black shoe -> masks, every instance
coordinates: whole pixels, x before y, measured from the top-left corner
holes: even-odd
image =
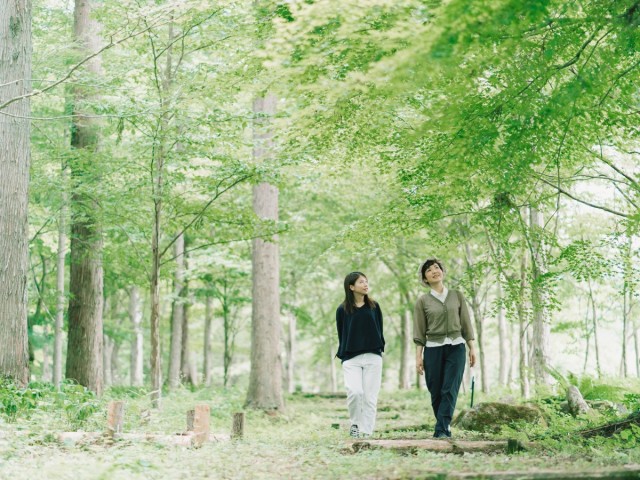
[[[354,438],[358,438],[359,436],[359,429],[357,425],[351,425],[350,430],[350,436]]]
[[[442,432],[438,432],[434,434],[434,438],[437,439],[447,439],[451,437],[446,434],[447,433]]]

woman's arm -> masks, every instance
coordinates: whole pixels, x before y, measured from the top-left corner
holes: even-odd
[[[424,373],[423,354],[424,347],[421,345],[416,345],[416,363],[417,373],[421,375]]]

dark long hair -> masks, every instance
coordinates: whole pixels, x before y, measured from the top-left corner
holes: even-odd
[[[361,277],[367,278],[364,273],[355,271],[350,273],[346,276],[344,281],[345,299],[343,303],[346,312],[350,313],[354,311],[356,307],[354,293],[349,287],[354,285],[357,280]],[[365,294],[364,299],[365,304],[371,308],[375,308],[375,301]]]

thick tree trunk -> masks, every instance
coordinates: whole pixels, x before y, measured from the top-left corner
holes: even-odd
[[[549,384],[549,376],[547,368],[549,364],[549,345],[550,329],[547,317],[546,294],[544,288],[539,284],[539,280],[546,271],[546,267],[542,251],[544,243],[542,239],[543,229],[542,216],[539,211],[531,206],[530,211],[530,228],[532,255],[531,271],[532,275],[531,296],[533,315],[532,324],[533,328],[532,365],[535,379],[537,384]]]
[[[173,249],[176,265],[174,273],[173,288],[173,295],[171,325],[170,353],[169,366],[169,376],[168,380],[169,388],[175,389],[180,383],[182,356],[184,313],[184,274],[185,268],[184,245],[184,235],[179,235],[176,239]]]
[[[212,363],[211,340],[211,333],[213,318],[213,299],[211,296],[207,296],[205,306],[205,322],[204,345],[204,362],[203,373],[205,386],[211,386],[212,380]]]
[[[252,257],[252,304],[251,367],[249,385],[246,403],[248,407],[266,410],[281,410],[284,406],[282,391],[282,367],[280,351],[280,334],[281,330],[279,286],[279,254],[276,235],[267,240],[259,238],[253,240]],[[253,187],[253,208],[258,218],[278,221],[278,188],[267,183],[262,183]],[[257,118],[254,127],[254,157],[257,162],[267,161],[271,154],[271,133],[268,118]],[[275,114],[276,98],[272,95],[254,101],[254,112],[256,116],[270,116]]]
[[[133,336],[131,344],[130,371],[130,382],[131,386],[143,386],[143,342],[142,319],[142,308],[140,298],[139,290],[137,286],[131,286],[129,293],[129,316],[132,326],[133,332]]]
[[[74,380],[101,395],[103,386],[103,317],[103,276],[102,259],[103,239],[98,217],[99,205],[94,196],[99,184],[99,174],[95,165],[95,153],[98,148],[98,125],[94,119],[86,115],[83,104],[92,98],[92,94],[79,87],[74,90],[74,114],[72,126],[71,145],[77,152],[72,162],[71,174],[74,184],[71,200],[72,207],[71,228],[71,251],[68,348],[67,347],[66,377]],[[74,33],[82,56],[99,50],[99,26],[92,16],[92,2],[88,0],[75,0]],[[87,62],[88,70],[98,77],[102,71],[99,55]]]
[[[28,97],[11,103],[0,113],[0,196],[0,346],[0,376],[12,378],[19,384],[26,385],[29,379],[27,320],[28,230],[27,218],[30,153],[30,102]],[[0,1],[0,102],[29,94],[31,90],[31,0]]]
[[[62,197],[58,228],[58,242],[57,261],[56,284],[57,297],[54,333],[53,372],[53,383],[58,389],[62,379],[62,354],[63,340],[64,312],[66,300],[65,289],[65,263],[67,251],[67,231],[68,199],[67,187],[68,183],[68,167],[63,163],[60,174]]]

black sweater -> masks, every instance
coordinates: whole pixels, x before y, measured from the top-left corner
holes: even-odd
[[[344,361],[364,353],[373,353],[381,355],[384,350],[385,342],[383,334],[383,316],[379,304],[376,303],[373,308],[366,304],[350,313],[347,313],[342,303],[336,310],[336,323],[339,341],[338,351],[336,356]]]

